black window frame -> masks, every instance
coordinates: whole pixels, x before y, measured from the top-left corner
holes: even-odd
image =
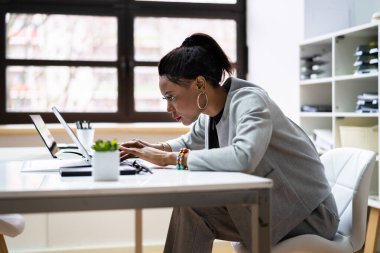
[[[134,110],[134,67],[147,66],[157,66],[158,62],[151,61],[137,61],[134,57],[134,17],[176,17],[220,19],[232,19],[236,21],[236,44],[237,56],[235,68],[237,77],[246,78],[248,66],[247,62],[248,50],[246,43],[246,0],[237,0],[236,4],[187,3],[138,1],[130,0],[0,0],[0,124],[11,124],[30,123],[29,114],[40,114],[46,122],[56,124],[57,120],[51,112],[6,112],[6,66],[89,66],[116,67],[118,82],[118,111],[114,113],[91,113],[85,112],[81,113],[63,112],[63,115],[68,122],[85,119],[94,122],[169,122],[173,120],[167,112],[140,112]],[[6,59],[6,28],[5,17],[6,13],[32,13],[80,15],[113,16],[117,18],[118,28],[117,61],[92,61],[46,60]]]

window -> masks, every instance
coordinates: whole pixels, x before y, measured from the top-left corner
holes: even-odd
[[[166,103],[159,92],[158,83],[157,65],[161,57],[175,47],[179,46],[183,39],[195,32],[203,32],[211,35],[219,42],[233,63],[238,77],[245,78],[247,67],[245,20],[245,0],[229,0],[209,1],[205,0],[181,1],[84,0],[17,0],[1,4],[0,49],[0,102],[0,123],[30,123],[28,113],[39,113],[48,122],[57,122],[50,110],[53,105],[57,106],[69,122],[81,119],[101,122],[172,121],[166,112]]]

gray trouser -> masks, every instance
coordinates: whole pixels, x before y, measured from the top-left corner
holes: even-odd
[[[164,253],[211,253],[214,239],[218,239],[230,241],[239,241],[249,246],[248,242],[249,238],[250,222],[242,219],[247,216],[238,214],[240,209],[248,210],[244,207],[228,206],[226,207],[204,207],[196,208],[186,207],[174,208],[172,215],[164,249]],[[337,230],[339,220],[334,213],[334,210],[325,207],[335,206],[334,198],[329,197],[314,210],[311,215],[293,229],[285,238],[293,237],[302,234],[316,234],[329,239],[333,238]]]

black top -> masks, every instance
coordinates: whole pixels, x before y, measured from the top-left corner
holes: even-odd
[[[217,131],[216,126],[220,120],[223,114],[224,108],[224,106],[221,111],[215,116],[214,117],[210,117],[209,126],[209,149],[218,148],[220,147],[219,144]]]

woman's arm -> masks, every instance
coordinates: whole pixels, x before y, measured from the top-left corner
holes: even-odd
[[[224,136],[219,136],[219,138],[228,138],[229,146],[207,150],[199,150],[191,151],[188,156],[187,161],[190,170],[204,170],[227,171],[246,171],[250,169],[255,168],[262,159],[272,138],[272,133],[273,125],[271,111],[271,103],[265,92],[253,91],[250,89],[241,89],[231,100],[228,110],[228,125],[224,126],[229,132]]]

